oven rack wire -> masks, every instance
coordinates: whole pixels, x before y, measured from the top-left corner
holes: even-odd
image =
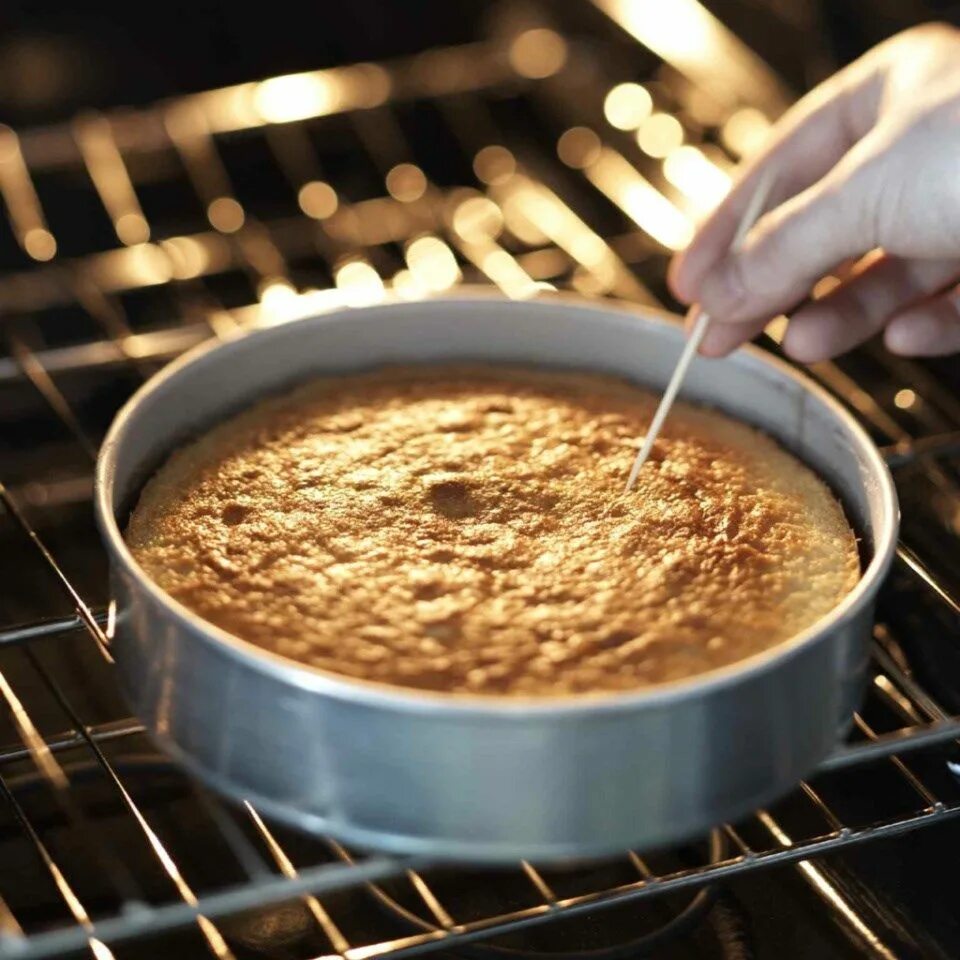
[[[759,810],[747,823],[722,825],[726,851],[719,860],[659,872],[641,852],[624,853],[634,877],[620,884],[566,895],[555,888],[550,866],[517,865],[533,899],[528,906],[480,916],[457,916],[433,886],[435,863],[376,855],[356,859],[334,843],[323,858],[301,863],[251,805],[231,809],[194,784],[196,802],[234,860],[236,880],[202,885],[185,874],[142,801],[118,749],[143,738],[142,726],[126,715],[88,723],[65,682],[56,652],[69,639],[89,643],[109,676],[113,608],[90,605],[48,542],[60,509],[87,502],[98,435],[74,400],[81,382],[125,375],[134,386],[168,359],[197,343],[312,312],[394,296],[411,300],[466,283],[491,283],[507,296],[532,297],[554,286],[655,305],[663,256],[682,244],[700,195],[681,166],[671,172],[655,134],[642,125],[657,115],[661,139],[680,136],[688,162],[714,185],[740,156],[733,117],[743,129],[762,122],[749,103],[732,110],[710,103],[704,91],[657,59],[646,87],[628,82],[619,114],[611,94],[630,73],[547,25],[506,37],[381,65],[362,65],[246,84],[134,111],[80,117],[74,124],[23,133],[0,130],[0,191],[21,258],[0,276],[0,302],[9,351],[0,358],[0,388],[33,398],[61,431],[68,469],[26,471],[12,462],[8,487],[0,485],[0,529],[25,564],[34,562],[74,612],[0,624],[0,664],[17,657],[18,671],[0,670],[0,696],[17,737],[0,748],[0,808],[32,852],[29,870],[47,876],[62,906],[62,920],[36,925],[9,906],[18,877],[0,875],[0,956],[30,960],[79,950],[105,960],[134,938],[190,927],[217,959],[235,956],[222,920],[263,905],[299,901],[309,911],[328,956],[357,960],[443,950],[612,906],[690,890],[776,865],[797,864],[822,899],[835,905],[839,894],[817,857],[949,819],[960,812],[960,789],[949,776],[949,750],[960,737],[960,722],[921,685],[904,659],[897,630],[883,622],[876,627],[870,695],[852,736],[792,798],[802,811]],[[913,365],[876,354],[869,357],[901,391],[883,403],[840,366],[821,363],[814,372],[889,447],[894,464],[921,472],[935,488],[955,497],[960,488],[935,455],[954,451],[960,412],[938,384]],[[415,934],[367,941],[348,937],[326,905],[328,894],[385,881],[408,883],[428,923]],[[60,255],[60,239],[42,199],[46,172],[82,175],[115,237],[102,249]],[[86,805],[77,770],[94,769],[168,881],[168,897],[146,899],[119,848]],[[246,201],[221,150],[236,140],[255,140],[269,153],[299,212],[259,216]],[[407,102],[426,104],[475,174],[446,187],[433,182],[397,112]],[[317,147],[314,125],[333,119],[359,145],[380,182],[379,192],[351,201]],[[871,819],[850,819],[833,800],[835,778],[870,767],[911,797],[905,807]],[[180,181],[194,197],[193,229],[171,228],[147,213],[137,194],[165,177]],[[908,541],[898,552],[898,572],[953,616],[959,601]],[[79,849],[59,857],[25,783],[41,784]],[[547,150],[499,109],[517,103],[552,119],[553,141]],[[60,342],[43,320],[50,311],[69,308],[87,318],[89,335]],[[72,877],[75,856],[96,865],[111,893],[93,905]],[[162,321],[141,324],[130,294],[162,293]],[[37,690],[56,703],[63,725],[55,730],[33,718]],[[250,296],[225,303],[216,278],[239,275]],[[929,411],[936,429],[903,427],[906,406]],[[868,942],[874,935],[858,916],[845,916],[855,935]]]

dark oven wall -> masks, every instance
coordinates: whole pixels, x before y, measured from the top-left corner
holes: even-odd
[[[17,126],[66,118],[79,108],[142,103],[171,95],[225,85],[264,76],[368,59],[376,60],[481,37],[502,6],[479,0],[352,0],[346,3],[314,3],[274,0],[266,5],[207,0],[150,5],[102,0],[74,3],[6,3],[0,11],[0,119]],[[706,5],[767,58],[798,91],[895,30],[932,17],[960,18],[960,5],[944,0],[832,0],[816,4],[803,0],[713,0]],[[588,1],[510,4],[513,10],[545,11],[571,29],[596,26]]]

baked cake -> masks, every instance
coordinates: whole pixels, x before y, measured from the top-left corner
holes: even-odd
[[[781,644],[828,613],[853,587],[860,574],[856,539],[835,497],[815,474],[764,434],[713,410],[677,403],[632,493],[623,495],[625,477],[659,398],[613,377],[498,366],[405,367],[319,380],[261,402],[174,453],[144,489],[126,531],[129,545],[145,572],[175,599],[209,622],[272,653],[340,675],[410,688],[476,694],[538,696],[633,690],[704,673]]]

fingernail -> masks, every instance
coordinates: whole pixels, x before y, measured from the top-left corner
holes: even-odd
[[[701,306],[714,318],[723,321],[739,319],[737,312],[743,302],[745,295],[741,269],[736,261],[728,260],[710,272],[701,284],[700,297]]]
[[[702,356],[710,358],[721,358],[726,356],[734,350],[735,344],[730,343],[728,337],[724,330],[713,328],[708,330],[701,345],[698,352]]]

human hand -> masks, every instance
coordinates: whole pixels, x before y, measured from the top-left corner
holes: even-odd
[[[811,362],[838,355],[883,330],[887,349],[905,355],[936,355],[960,350],[960,169],[960,31],[942,24],[928,24],[905,32],[880,45],[804,97],[776,125],[768,146],[748,164],[741,179],[670,267],[670,285],[681,302],[698,302],[714,319],[700,352],[719,357],[759,333],[772,317],[803,302],[818,279],[881,247],[883,253],[869,258],[823,298],[803,303],[793,314],[782,345],[797,360]],[[739,219],[764,171],[771,167],[776,180],[767,212],[750,231],[738,254],[728,250]]]

